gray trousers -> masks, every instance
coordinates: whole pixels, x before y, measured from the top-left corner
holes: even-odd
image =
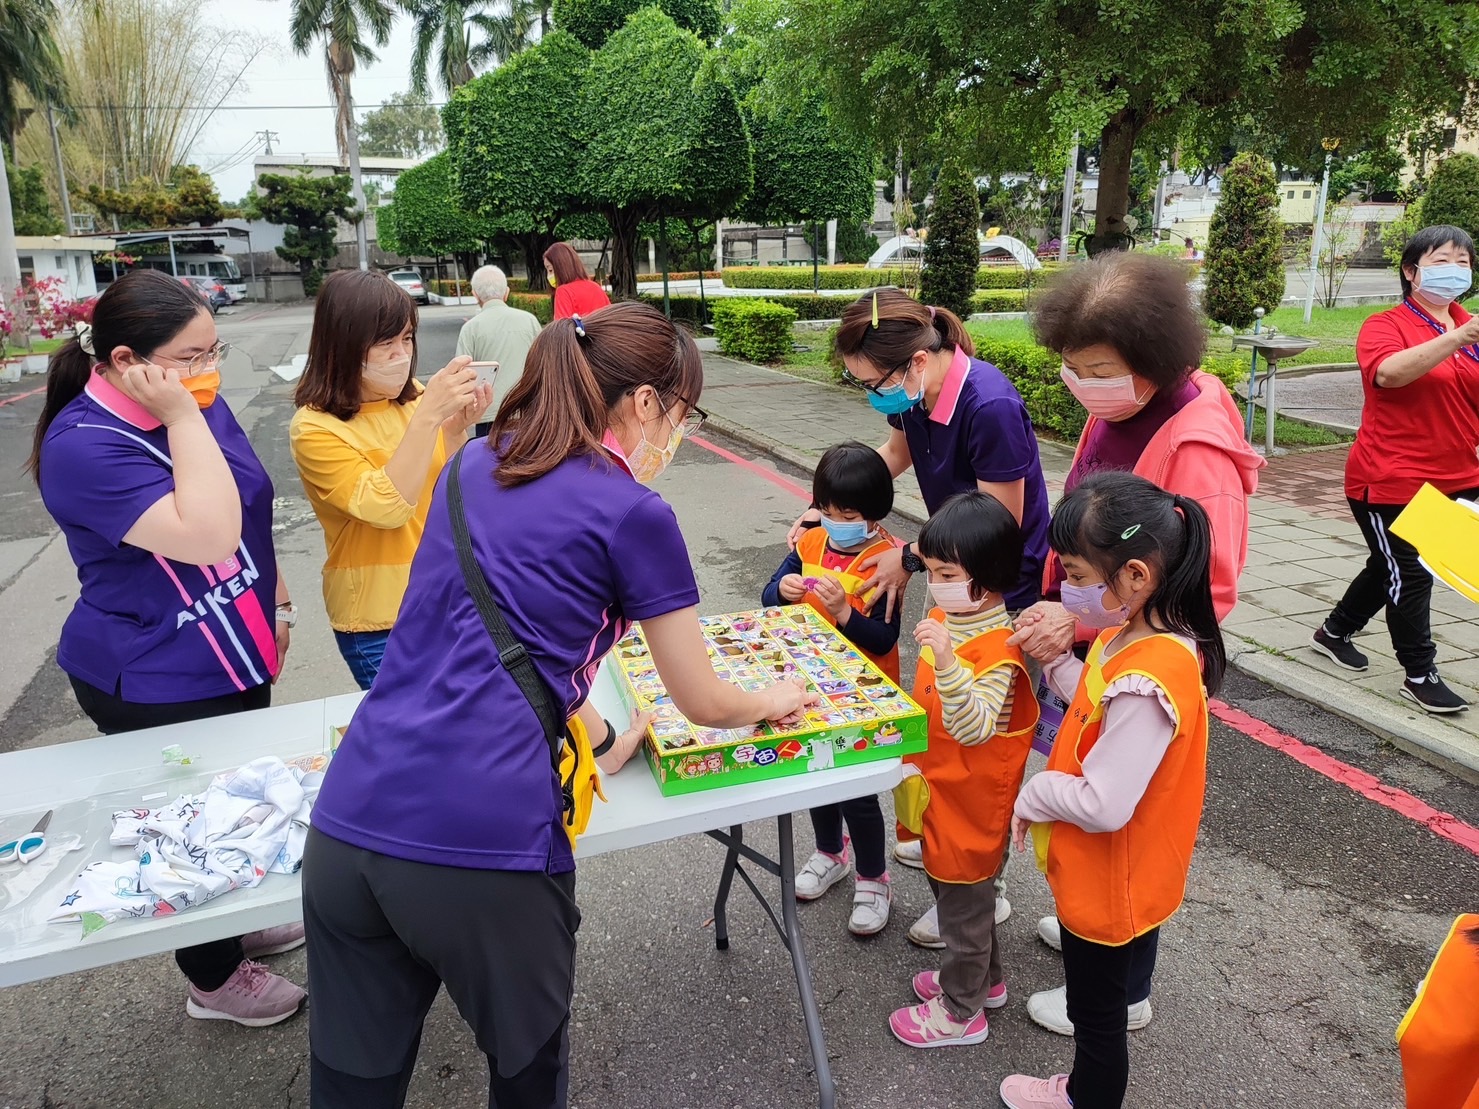
[[[956,1019],[967,1020],[983,1008],[989,991],[1004,979],[996,936],[995,909],[997,896],[996,879],[967,884],[943,883],[931,879],[930,884],[936,895],[941,938],[947,947],[939,977],[946,1006]]]

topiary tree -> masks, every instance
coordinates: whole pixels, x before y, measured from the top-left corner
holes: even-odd
[[[980,256],[978,239],[979,211],[976,184],[959,162],[952,160],[943,168],[935,185],[935,197],[929,220],[920,285],[920,299],[926,303],[948,309],[963,319],[969,317]]]
[[[1285,276],[1281,252],[1283,233],[1280,219],[1276,179],[1270,162],[1260,155],[1245,153],[1234,159],[1223,178],[1222,194],[1211,219],[1204,271],[1203,307],[1209,318],[1239,329],[1253,324],[1255,308],[1276,309],[1284,296]]]
[[[1422,199],[1419,226],[1449,225],[1458,227],[1473,235],[1479,232],[1479,157],[1466,153],[1455,153],[1440,161],[1429,178],[1427,190]]]
[[[324,266],[337,252],[335,237],[337,219],[347,219],[355,209],[349,175],[314,177],[304,172],[288,175],[262,174],[258,179],[259,193],[254,199],[256,213],[270,222],[286,226],[283,245],[275,248],[279,256],[298,265],[306,296],[314,297],[324,276]]]
[[[706,43],[713,43],[723,27],[718,5],[711,0],[554,0],[552,12],[554,26],[568,32],[590,49],[599,49],[612,34],[619,30],[629,16],[644,6],[657,6],[680,27],[693,31]]]
[[[454,197],[449,153],[443,152],[400,175],[391,202],[377,210],[378,241],[382,249],[402,255],[455,256],[469,276],[475,267],[475,258],[494,234],[490,222],[459,204]]]
[[[870,225],[864,222],[853,222],[839,221],[836,239],[837,259],[843,263],[865,263],[879,247],[879,239],[872,231]]]

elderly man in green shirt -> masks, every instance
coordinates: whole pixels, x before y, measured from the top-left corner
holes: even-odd
[[[494,381],[493,402],[475,429],[476,436],[485,436],[502,401],[523,375],[526,354],[542,326],[533,314],[507,306],[509,289],[506,276],[498,266],[482,266],[472,274],[470,285],[480,307],[479,313],[462,326],[456,348],[456,355],[469,355],[477,362],[497,362],[499,366]]]

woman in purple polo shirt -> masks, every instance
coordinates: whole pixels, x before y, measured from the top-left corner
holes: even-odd
[[[212,314],[190,288],[157,271],[144,270],[120,278],[98,299],[91,328],[64,344],[51,358],[45,402],[28,465],[46,506],[65,536],[80,579],[80,596],[62,629],[57,656],[82,708],[104,735],[267,707],[295,615],[276,567],[271,531],[272,485],[235,417],[217,393],[226,345],[218,342]],[[175,959],[190,982],[187,1013],[259,1027],[288,1018],[302,1006],[304,991],[250,959],[302,945],[299,925],[181,949]]]
[[[641,621],[657,670],[679,709],[696,724],[725,728],[793,717],[811,698],[790,682],[749,693],[718,678],[709,665],[697,613],[698,590],[673,509],[646,487],[670,461],[681,439],[701,426],[702,361],[693,340],[648,306],[623,303],[547,326],[530,349],[523,378],[504,402],[489,438],[471,443],[442,475],[377,680],[356,712],[316,803],[304,864],[304,911],[310,942],[312,1101],[317,1108],[399,1106],[412,1075],[424,1016],[443,983],[489,1059],[492,1104],[504,1109],[547,1109],[565,1104],[568,1023],[577,925],[572,851],[561,820],[560,792],[544,731],[481,621],[460,571],[443,487],[451,466],[458,468],[475,557],[502,612],[561,708],[582,714],[594,736],[613,733],[585,704],[597,667],[632,621]]]

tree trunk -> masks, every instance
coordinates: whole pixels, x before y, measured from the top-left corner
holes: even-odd
[[[1131,167],[1135,142],[1144,123],[1133,110],[1126,108],[1115,114],[1101,131],[1099,175],[1095,230],[1086,247],[1090,256],[1109,251],[1129,249],[1133,242],[1125,217],[1128,213]]]
[[[639,214],[633,207],[612,207],[607,209],[606,214],[612,235],[611,293],[613,301],[635,299],[637,294],[636,269],[636,256],[638,240]]]

